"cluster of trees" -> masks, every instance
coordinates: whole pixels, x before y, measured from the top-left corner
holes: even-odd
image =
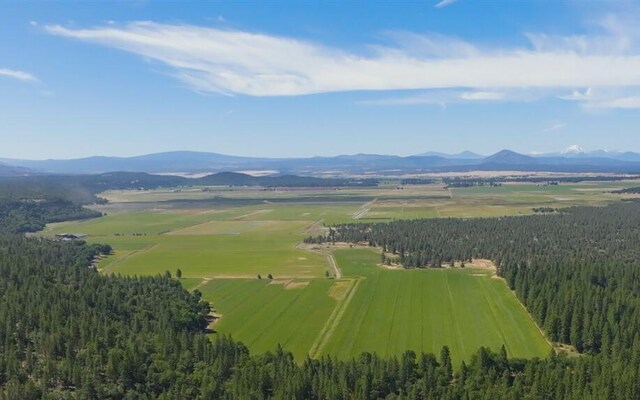
[[[47,223],[59,222],[69,220],[74,220],[99,217],[102,213],[87,209],[70,201],[57,199],[26,200],[0,199],[0,232],[22,233],[39,231],[43,229]]]
[[[620,194],[640,194],[640,187],[630,187],[632,188],[627,188],[614,191],[613,192],[613,193]]]
[[[560,211],[556,208],[550,207],[536,207],[531,209],[536,213],[552,213]]]

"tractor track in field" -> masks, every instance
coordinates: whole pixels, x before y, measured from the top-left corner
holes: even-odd
[[[147,246],[142,249],[136,250],[129,252],[122,257],[115,260],[102,270],[104,271],[111,271],[113,268],[126,261],[130,258],[136,255],[146,253],[152,250],[157,247],[160,243],[154,243]]]
[[[334,271],[335,277],[336,279],[340,279],[342,277],[342,273],[332,253],[328,252],[327,251],[326,257],[329,264],[333,269]]]
[[[360,219],[365,215],[371,210],[371,206],[376,202],[377,198],[373,200],[362,205],[361,208],[352,215],[352,218],[356,220]]]
[[[340,322],[359,285],[363,278],[356,278],[352,280],[353,283],[345,299],[338,303],[324,325],[318,336],[312,345],[309,351],[310,358],[316,358],[329,340]]]

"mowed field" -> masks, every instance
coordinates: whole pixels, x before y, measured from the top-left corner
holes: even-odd
[[[407,270],[390,270],[378,266],[379,254],[370,249],[343,249],[335,251],[336,260],[343,273],[343,279],[289,280],[267,281],[263,280],[223,279],[210,281],[199,289],[222,317],[214,327],[219,333],[232,335],[258,352],[272,350],[279,343],[301,360],[308,356],[330,355],[345,359],[364,352],[375,352],[382,355],[399,355],[408,350],[438,353],[444,344],[449,346],[456,364],[468,359],[481,345],[496,350],[504,344],[511,357],[546,357],[551,348],[528,314],[502,280],[496,279],[490,271],[478,269]]]
[[[188,278],[241,277],[253,278],[258,274],[292,278],[324,276],[327,266],[325,256],[299,249],[295,246],[307,235],[318,233],[324,218],[338,218],[343,212],[346,218],[358,208],[357,204],[349,205],[335,204],[330,208],[325,205],[269,205],[245,206],[216,209],[201,208],[189,209],[155,209],[109,212],[107,216],[87,221],[55,224],[50,224],[43,235],[52,235],[65,232],[87,234],[87,241],[109,243],[114,247],[114,255],[102,261],[99,266],[105,273],[118,273],[126,275],[151,275],[181,269],[183,276]]]
[[[198,289],[203,292],[204,298],[211,301],[217,314],[222,315],[214,329],[221,334],[228,334],[243,342],[255,352],[273,351],[278,343],[295,355],[296,359],[301,360],[305,358],[339,300],[332,294],[340,284],[331,279],[317,279],[309,281],[268,280],[220,279],[215,279]]]
[[[448,345],[452,350],[452,358],[458,363],[469,358],[481,345],[496,350],[504,344],[510,357],[545,357],[550,350],[550,346],[515,296],[502,280],[495,278],[490,271],[469,268],[463,269],[389,270],[376,266],[380,255],[368,249],[350,249],[335,251],[337,261],[346,276],[358,276],[362,279],[335,330],[320,350],[320,354],[333,354],[343,358],[366,351],[373,351],[383,355],[397,355],[406,350],[438,354],[443,345]]]
[[[183,286],[189,290],[199,289],[220,317],[214,327],[218,334],[228,334],[245,343],[255,352],[271,351],[279,343],[299,360],[330,354],[342,358],[349,358],[365,351],[387,355],[400,354],[406,350],[438,353],[443,345],[449,345],[456,364],[466,360],[482,345],[497,350],[504,344],[511,357],[546,357],[550,347],[523,307],[502,280],[493,277],[491,271],[474,269],[414,270],[389,270],[378,266],[379,254],[370,249],[335,250],[334,254],[342,273],[341,279],[326,279],[325,274],[336,275],[325,249],[311,251],[299,245],[305,236],[322,234],[324,224],[388,221],[395,219],[446,217],[481,217],[532,214],[534,206],[560,208],[575,205],[602,205],[628,197],[609,193],[613,189],[638,185],[638,181],[541,186],[526,184],[450,189],[437,185],[380,188],[273,190],[219,188],[114,192],[103,193],[110,203],[97,209],[108,215],[97,219],[49,225],[42,235],[51,236],[57,233],[84,233],[87,241],[112,244],[115,253],[99,262],[101,272],[128,275],[152,275],[181,270]],[[275,279],[265,279],[271,273]]]

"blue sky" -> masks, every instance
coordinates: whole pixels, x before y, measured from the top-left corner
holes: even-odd
[[[132,155],[171,150],[197,150],[249,156],[300,156],[372,153],[408,155],[429,151],[457,152],[467,149],[487,154],[506,148],[526,153],[558,151],[576,143],[587,149],[612,149],[640,151],[640,29],[637,25],[640,8],[630,1],[447,1],[411,2],[170,2],[166,1],[48,2],[3,1],[0,9],[0,157],[41,159],[81,157],[92,155]]]

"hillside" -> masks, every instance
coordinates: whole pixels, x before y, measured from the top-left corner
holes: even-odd
[[[93,157],[64,160],[34,160],[0,159],[5,165],[5,174],[15,175],[26,168],[35,173],[68,174],[97,174],[116,171],[158,173],[212,173],[230,171],[258,171],[264,174],[318,176],[353,175],[357,174],[398,175],[414,173],[480,170],[509,170],[563,172],[591,172],[640,173],[640,158],[633,153],[582,153],[546,154],[534,156],[525,155],[509,150],[503,150],[485,158],[469,151],[452,155],[430,152],[404,157],[392,155],[366,154],[342,155],[331,157],[285,158],[262,158],[231,156],[215,153],[181,151],[151,154],[131,157]],[[0,165],[0,176],[3,169]]]

